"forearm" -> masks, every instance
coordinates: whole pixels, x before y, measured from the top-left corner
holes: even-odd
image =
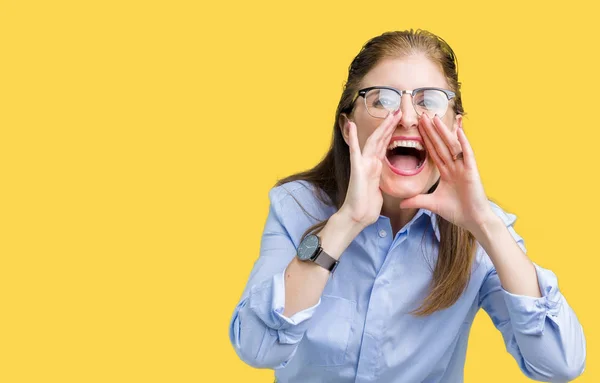
[[[582,328],[574,312],[560,292],[555,274],[531,262],[520,245],[519,237],[512,229],[513,220],[508,225],[495,214],[486,217],[472,232],[493,263],[493,267],[488,273],[480,291],[481,305],[491,317],[495,325],[502,333],[507,349],[513,356],[525,374],[534,380],[547,381],[569,381],[580,375],[585,366],[585,339]]]
[[[319,265],[312,262],[303,262],[294,257],[286,269],[285,274],[285,307],[283,315],[289,318],[296,313],[316,304],[322,294],[331,273]],[[358,234],[362,231],[363,227],[349,219],[343,212],[339,211],[332,216],[318,235],[321,239],[321,244],[324,250],[332,257],[339,260],[341,255]]]
[[[582,373],[585,366],[586,352],[586,344],[582,328],[574,313],[562,297],[561,304],[556,307],[539,309],[539,313],[532,316],[533,320],[525,322],[532,323],[541,316],[545,317],[543,327],[520,326],[514,333],[515,343],[509,344],[508,350],[518,362],[527,376],[535,380],[557,382],[565,382],[573,380]],[[527,318],[530,314],[523,316],[517,315],[516,318]],[[521,328],[531,330],[524,332]]]
[[[493,263],[503,288],[507,291],[513,294],[534,297],[542,297],[534,265],[512,237],[508,229],[501,219],[492,212],[490,216],[478,226],[479,229],[473,233],[476,239],[481,245],[488,255]]]

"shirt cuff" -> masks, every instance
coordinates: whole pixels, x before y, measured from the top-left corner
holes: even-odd
[[[270,328],[277,331],[279,342],[285,344],[294,344],[299,342],[302,338],[309,325],[310,319],[321,302],[321,297],[316,304],[310,307],[296,313],[290,317],[283,315],[285,304],[285,294],[284,271],[276,274],[271,278],[251,289],[250,296],[250,309]]]
[[[528,335],[542,335],[544,331],[545,319],[550,318],[554,323],[558,325],[557,318],[563,302],[563,297],[559,290],[556,275],[551,271],[534,264],[542,297],[538,298],[534,297],[514,294],[507,291],[502,287],[502,291],[504,291],[504,297],[510,317],[513,331]]]

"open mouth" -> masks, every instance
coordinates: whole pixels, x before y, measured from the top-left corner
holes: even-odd
[[[393,172],[400,175],[414,175],[419,173],[423,168],[427,158],[427,153],[423,145],[420,140],[412,139],[408,140],[404,139],[397,139],[392,141],[388,147],[386,154],[386,159]]]

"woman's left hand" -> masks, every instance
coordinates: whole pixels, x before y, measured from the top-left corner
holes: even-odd
[[[483,188],[472,149],[463,130],[459,127],[456,133],[452,132],[437,115],[432,119],[423,114],[419,120],[419,130],[425,143],[428,154],[433,160],[440,172],[440,181],[434,192],[430,194],[422,194],[406,199],[400,204],[400,208],[424,208],[473,233],[489,220],[495,217]]]

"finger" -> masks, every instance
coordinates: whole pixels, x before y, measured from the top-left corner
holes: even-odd
[[[398,116],[400,109],[394,113],[390,112],[382,122],[369,137],[366,142],[363,151],[364,155],[370,155],[376,153],[379,141],[386,131],[390,126],[390,125],[395,126],[395,122]]]
[[[446,145],[449,150],[450,154],[452,158],[462,151],[462,148],[456,134],[452,134],[450,130],[440,118],[436,114],[432,120],[434,127]]]
[[[435,208],[436,204],[435,203],[435,197],[431,194],[420,194],[413,197],[403,200],[400,204],[400,208],[404,209],[413,208],[424,208],[433,212],[436,213]]]
[[[452,155],[448,147],[440,136],[433,124],[432,120],[425,114],[422,115],[423,122],[423,126],[440,159],[442,160],[442,163],[448,166],[453,162]]]
[[[378,138],[382,133],[383,130],[390,124],[393,117],[393,113],[388,113],[388,114],[378,127],[374,130],[368,138],[363,149],[363,153],[367,154],[368,152],[373,150],[376,145]]]
[[[446,165],[442,159],[439,155],[436,148],[431,139],[424,125],[424,117],[419,125],[421,134],[426,146],[428,156],[430,156],[440,171],[440,173],[446,175]]]
[[[357,129],[356,125],[352,122],[348,122],[349,126],[349,136],[350,146],[349,144],[350,154],[351,160],[355,161],[356,159],[360,157],[361,153],[357,135]]]
[[[387,152],[387,148],[397,125],[397,121],[401,118],[401,111],[396,120],[388,125],[384,134],[379,141],[377,149],[377,154],[378,158],[383,159]]]
[[[474,153],[470,144],[463,129],[459,127],[458,132],[458,138],[462,148],[463,152],[463,160],[466,168],[471,169],[476,169],[476,163]]]

